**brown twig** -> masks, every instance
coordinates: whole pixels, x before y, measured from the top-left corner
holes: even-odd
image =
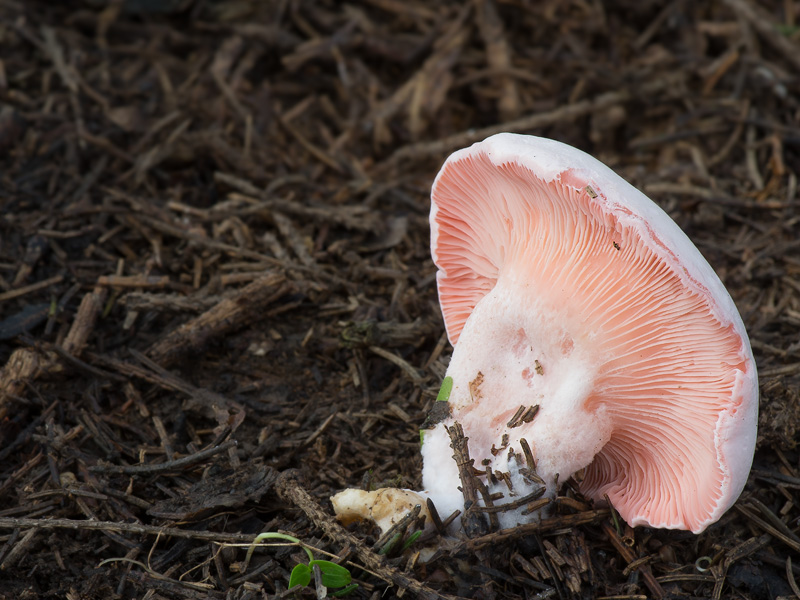
[[[463,427],[457,422],[452,426],[446,428],[451,440],[451,447],[454,453],[453,458],[458,469],[462,492],[464,499],[464,510],[462,518],[462,526],[467,537],[475,537],[486,533],[487,525],[479,510],[478,500],[479,482],[474,473],[474,461],[469,456],[468,439],[464,435]]]
[[[749,22],[758,33],[773,49],[782,54],[784,58],[790,62],[796,70],[800,70],[800,45],[794,43],[779,32],[778,28],[767,11],[757,4],[746,0],[724,0],[726,4],[742,18]]]
[[[19,395],[28,381],[62,369],[63,365],[55,353],[42,353],[34,349],[22,348],[14,351],[0,374],[0,419],[6,414],[8,399]],[[68,334],[61,347],[67,353],[79,356],[84,348],[102,309],[102,305],[106,297],[106,289],[98,287],[83,297]]]
[[[487,62],[491,70],[498,73],[497,78],[500,84],[500,91],[498,101],[498,107],[501,119],[505,121],[516,118],[520,111],[520,98],[515,79],[507,74],[502,74],[512,68],[512,54],[505,31],[504,24],[498,13],[494,0],[475,0],[475,20],[486,48]]]
[[[197,352],[206,346],[210,341],[249,324],[260,317],[266,307],[291,291],[294,287],[287,282],[284,275],[277,272],[267,274],[238,291],[234,296],[222,300],[215,306],[170,333],[152,346],[147,353],[154,361],[164,366],[169,366],[189,351]]]
[[[202,540],[221,543],[251,543],[255,537],[251,534],[238,534],[219,532],[186,530],[170,527],[150,526],[137,523],[114,522],[94,520],[74,519],[41,519],[0,517],[0,528],[5,529],[68,529],[77,531],[86,530],[114,531],[134,534]]]
[[[513,539],[519,539],[531,534],[542,533],[559,529],[565,529],[585,524],[598,522],[609,515],[609,509],[596,509],[579,513],[554,517],[535,522],[523,524],[509,529],[505,529],[458,543],[449,550],[453,555],[462,552],[471,552],[478,548],[507,541]]]
[[[228,450],[237,446],[237,440],[229,440],[223,443],[189,455],[181,458],[156,464],[146,465],[97,465],[89,467],[89,471],[95,473],[108,473],[132,475],[149,475],[177,469],[181,469],[205,460],[210,457]]]
[[[628,564],[635,562],[637,559],[630,547],[626,545],[611,525],[605,522],[601,525],[607,537],[618,552]],[[665,598],[665,592],[653,575],[649,565],[643,564],[637,568],[644,578],[645,583],[653,597],[657,599]]]
[[[463,147],[495,134],[503,132],[524,132],[547,126],[578,119],[591,113],[630,101],[635,95],[632,91],[623,90],[604,93],[593,98],[565,105],[549,111],[526,116],[508,122],[476,129],[471,129],[431,142],[421,142],[402,147],[393,154],[383,166],[395,165],[407,159],[419,159],[443,155],[456,148]],[[661,80],[636,91],[641,95],[657,93],[671,86],[677,85],[678,81],[675,77]]]

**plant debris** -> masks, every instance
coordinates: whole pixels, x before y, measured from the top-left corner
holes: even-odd
[[[0,501],[0,598],[315,598],[326,586],[302,549],[291,545],[261,549],[245,564],[246,550],[259,533],[273,532],[299,539],[320,564],[336,563],[353,575],[353,598],[767,598],[800,596],[800,536],[800,215],[800,4],[773,0],[567,2],[378,0],[220,0],[77,0],[70,2],[0,0]],[[342,526],[333,519],[327,497],[359,483],[420,489],[419,430],[449,414],[436,400],[451,352],[439,313],[429,243],[429,188],[449,152],[504,130],[556,138],[599,157],[660,204],[695,242],[729,288],[750,333],[762,385],[759,445],[750,481],[736,507],[701,535],[624,526],[609,508],[590,506],[568,476],[543,520],[509,530],[497,529],[497,511],[458,434],[470,534],[450,541],[440,535],[455,515],[437,515],[436,526],[417,539],[414,511],[388,541],[366,525]],[[310,587],[286,588],[300,562]],[[521,460],[535,476],[532,439]],[[534,419],[536,410],[522,400],[518,420]],[[543,500],[525,496],[526,509],[539,509]]]

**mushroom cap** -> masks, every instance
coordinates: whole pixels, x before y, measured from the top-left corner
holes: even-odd
[[[702,531],[735,503],[747,480],[755,446],[758,403],[757,373],[747,335],[738,311],[719,278],[694,245],[662,209],[602,163],[581,151],[553,140],[515,134],[498,134],[449,156],[433,184],[430,220],[432,254],[436,266],[439,297],[448,335],[463,363],[482,350],[458,348],[459,336],[482,298],[499,306],[483,312],[516,314],[506,309],[508,295],[521,294],[524,310],[537,311],[541,328],[560,332],[551,345],[566,358],[575,348],[592,358],[591,375],[581,374],[581,410],[608,425],[601,447],[586,469],[580,490],[592,499],[609,499],[628,524]],[[546,428],[548,407],[544,403],[540,418]],[[535,380],[532,364],[521,376]],[[471,333],[469,344],[480,344]],[[560,472],[562,481],[572,473]],[[525,402],[515,397],[516,407]]]

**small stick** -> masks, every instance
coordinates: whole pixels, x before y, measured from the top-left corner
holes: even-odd
[[[462,511],[458,510],[453,511],[442,523],[442,528],[447,529],[452,522],[460,515]]]
[[[542,498],[536,501],[531,502],[521,514],[524,516],[534,513],[538,511],[542,508],[550,503],[550,498]]]
[[[513,539],[519,539],[535,533],[542,533],[558,529],[567,528],[599,521],[609,516],[609,509],[605,508],[568,515],[562,515],[532,523],[527,523],[464,541],[449,549],[450,555],[455,555],[461,552],[470,552],[482,547]]]
[[[539,405],[531,405],[528,409],[521,417],[521,419],[524,423],[528,423],[532,421],[538,413],[539,409]]]
[[[440,535],[444,534],[446,532],[446,528],[443,523],[434,503],[430,498],[426,498],[426,505],[432,521],[435,528]]]
[[[0,302],[13,299],[50,286],[60,282],[64,279],[62,275],[58,275],[26,286],[10,290],[0,294]]]
[[[462,526],[467,536],[471,537],[485,533],[485,522],[477,511],[478,505],[478,492],[477,479],[473,473],[473,460],[469,457],[468,440],[464,435],[463,427],[457,422],[451,427],[445,427],[451,439],[451,446],[454,452],[453,457],[456,462],[462,486],[465,510],[462,519]]]
[[[607,523],[602,523],[602,527],[612,544],[625,561],[629,564],[634,562],[636,558],[633,552],[623,541],[614,529]],[[641,565],[638,569],[653,597],[657,599],[664,598],[666,594],[663,589],[653,575],[648,565]]]
[[[152,474],[185,467],[204,460],[216,454],[227,451],[229,448],[237,446],[238,442],[235,440],[228,440],[228,441],[216,446],[211,447],[193,454],[174,460],[152,465],[97,465],[89,467],[89,472],[102,473],[127,474],[129,475],[140,474]]]
[[[264,308],[292,290],[294,285],[288,283],[282,273],[274,272],[267,274],[238,291],[233,297],[223,299],[220,303],[174,330],[150,347],[146,354],[163,367],[168,367],[188,352],[198,352],[214,339],[223,336],[233,330],[244,326],[262,317]]]
[[[112,531],[125,532],[138,535],[149,535],[165,537],[173,537],[231,543],[251,543],[253,539],[253,534],[237,534],[220,532],[187,530],[175,528],[144,525],[136,523],[101,521],[85,519],[47,519],[19,518],[0,518],[0,529],[60,529]]]
[[[489,520],[490,530],[494,531],[500,528],[499,522],[497,517],[497,513],[509,510],[505,504],[495,507],[493,503],[493,500],[486,485],[479,479],[477,481],[479,491],[484,501],[484,507],[476,506],[474,509],[488,515]]]
[[[7,408],[6,404],[7,400],[19,395],[27,382],[49,373],[57,372],[63,369],[63,364],[53,352],[41,353],[33,349],[19,348],[12,353],[5,366],[0,372],[0,419],[6,415]],[[101,310],[107,293],[105,289],[98,287],[83,297],[68,334],[62,345],[63,351],[78,357],[83,350]]]
[[[380,536],[373,546],[378,552],[378,554],[388,554],[405,533],[408,528],[414,521],[418,519],[421,511],[421,505],[417,505],[407,513],[388,530]],[[395,541],[393,538],[397,538]]]
[[[512,417],[507,424],[507,428],[513,428],[519,425],[519,421],[523,414],[525,410],[525,406],[521,405]]]
[[[509,121],[480,128],[470,128],[435,141],[413,143],[399,148],[379,167],[383,168],[393,166],[406,159],[418,159],[442,155],[456,148],[463,147],[500,132],[522,132],[549,126],[566,121],[571,122],[593,113],[601,111],[610,107],[628,102],[635,97],[640,97],[659,93],[677,84],[678,77],[664,77],[652,83],[647,84],[636,90],[636,94],[628,90],[613,91],[573,103],[559,106],[551,111],[537,112]],[[731,2],[743,3],[743,0],[727,0]]]
[[[536,464],[529,445],[525,438],[520,438],[520,446],[522,447],[523,453],[525,457],[527,467],[534,473],[536,472]]]
[[[491,70],[501,73],[509,70],[513,65],[511,48],[506,35],[502,19],[499,14],[493,0],[476,0],[475,20],[486,50],[487,62]],[[498,107],[502,121],[514,118],[520,113],[521,107],[519,92],[515,80],[507,74],[496,77],[500,90],[498,101]]]
[[[497,506],[489,505],[482,507],[480,507],[476,510],[489,514],[508,511],[521,507],[540,499],[546,490],[543,488],[516,500]],[[550,503],[550,499],[543,499],[543,503],[537,502],[537,508],[540,508]]]
[[[770,13],[763,8],[757,3],[750,2],[746,0],[723,0],[741,18],[749,22],[758,33],[773,49],[782,54],[785,59],[792,64],[795,69],[800,70],[800,55],[797,51],[797,46],[788,37],[781,34]]]
[[[527,408],[523,405],[521,405],[506,426],[510,428],[518,427],[524,423],[530,423],[535,417],[539,410],[539,405],[533,405]]]

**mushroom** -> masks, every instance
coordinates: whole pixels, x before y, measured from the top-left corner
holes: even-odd
[[[423,448],[423,486],[443,515],[464,503],[445,425],[460,422],[469,440],[470,457],[505,475],[490,491],[504,491],[504,503],[525,495],[537,485],[521,457],[531,457],[551,496],[556,493],[557,482],[581,472],[580,490],[589,498],[609,500],[628,524],[702,532],[734,503],[746,483],[755,447],[758,400],[757,374],[747,334],[737,309],[717,275],[680,228],[657,205],[599,161],[581,151],[550,139],[501,133],[449,156],[432,188],[431,244],[443,317],[454,351],[446,373],[453,381],[449,399],[451,416],[425,433]],[[508,527],[532,518],[519,510],[502,513],[501,524]]]
[[[455,348],[445,378],[449,413],[424,432],[422,505],[430,497],[441,516],[465,507],[447,428],[460,422],[475,466],[486,470],[483,477],[496,506],[531,496],[544,484],[548,495],[554,498],[559,484],[574,475],[584,496],[597,500],[608,499],[628,524],[702,532],[734,503],[746,483],[754,451],[758,405],[757,373],[746,331],[734,304],[719,278],[681,229],[657,205],[599,161],[574,148],[549,139],[501,133],[449,156],[433,184],[430,220],[432,255],[436,266],[439,297],[448,337]],[[541,517],[517,503],[498,514],[500,526],[509,527]],[[363,497],[348,514],[371,515]]]

